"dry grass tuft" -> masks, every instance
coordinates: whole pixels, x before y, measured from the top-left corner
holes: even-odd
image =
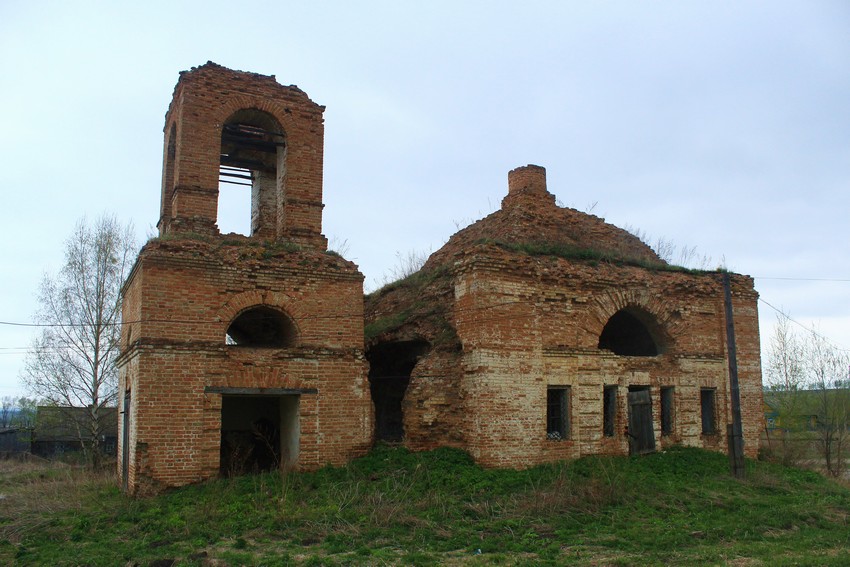
[[[94,471],[80,466],[40,460],[0,460],[0,539],[16,543],[29,532],[36,529],[58,513],[81,508],[95,494],[106,486],[115,486],[115,470]]]

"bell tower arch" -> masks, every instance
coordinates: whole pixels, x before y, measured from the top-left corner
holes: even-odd
[[[341,464],[365,452],[371,446],[373,415],[364,349],[363,278],[356,265],[337,254],[328,254],[322,227],[323,109],[297,87],[279,85],[273,76],[231,70],[210,62],[180,74],[166,118],[158,237],[146,242],[124,287],[119,389],[124,398],[119,425],[119,469],[125,490],[132,493],[178,486],[221,475],[245,474],[257,470],[314,469],[327,464]],[[228,205],[219,199],[222,183],[228,183],[252,204],[242,210],[247,234],[222,234],[220,210]]]
[[[316,104],[298,87],[280,85],[273,76],[235,71],[210,62],[181,74],[166,116],[161,213],[158,225],[160,236],[188,233],[218,236],[218,198],[220,182],[242,185],[251,193],[251,237],[266,240],[285,240],[313,248],[325,249],[327,244],[322,234],[323,106]]]

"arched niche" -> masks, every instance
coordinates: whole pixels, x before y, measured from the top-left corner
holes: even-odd
[[[285,134],[280,124],[271,114],[255,109],[243,109],[235,112],[222,124],[219,175],[219,191],[227,187],[250,188],[250,235],[271,238],[275,236],[276,218],[285,170]]]
[[[660,341],[660,334],[656,320],[652,315],[641,309],[633,307],[629,307],[620,310],[610,317],[600,334],[598,348],[611,351],[616,355],[654,357],[662,353],[663,347]]]
[[[297,328],[290,318],[282,312],[267,306],[256,306],[243,311],[235,317],[228,327],[225,338],[225,343],[230,346],[264,348],[285,348],[293,346],[297,343]]]
[[[404,440],[404,425],[403,402],[407,388],[410,382],[412,372],[418,361],[430,351],[430,344],[426,341],[417,338],[417,340],[395,341],[376,344],[369,349],[366,356],[370,364],[369,380],[371,394],[375,409],[375,438],[380,441],[399,442]]]

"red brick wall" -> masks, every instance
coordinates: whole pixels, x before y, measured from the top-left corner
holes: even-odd
[[[297,467],[311,469],[326,464],[340,464],[366,451],[371,442],[372,414],[363,349],[362,277],[353,265],[335,255],[319,252],[279,252],[278,256],[261,246],[223,246],[218,243],[170,241],[149,243],[141,253],[136,270],[127,287],[124,310],[126,320],[125,349],[120,388],[131,388],[134,402],[131,435],[131,484],[174,486],[218,475],[221,428],[221,394],[207,391],[223,388],[284,389],[316,391],[300,395],[300,454]],[[249,348],[225,345],[225,333],[232,320],[244,309],[258,304],[285,311],[299,331],[296,345],[286,348]]]
[[[591,215],[556,205],[554,196],[546,190],[545,169],[530,165],[509,172],[509,190],[500,210],[458,232],[429,259],[422,271],[431,275],[432,283],[412,294],[401,285],[369,298],[369,322],[405,314],[405,322],[371,341],[426,340],[438,344],[441,325],[432,314],[448,310],[456,335],[457,362],[444,349],[435,349],[415,366],[403,404],[406,445],[417,449],[449,444],[465,447],[482,465],[518,467],[594,453],[627,453],[628,394],[630,386],[650,389],[656,448],[678,443],[726,451],[726,425],[731,422],[731,409],[722,274],[672,269],[636,237]],[[751,277],[732,275],[732,284],[745,450],[747,456],[756,456],[763,415],[756,292]],[[600,336],[609,319],[620,310],[638,310],[661,349],[657,356],[621,356],[599,348]],[[547,390],[548,386],[569,386],[570,439],[548,440],[546,433]],[[616,424],[613,437],[603,435],[603,388],[617,388]],[[701,388],[715,390],[715,434],[702,434]],[[673,431],[661,436],[661,387],[673,387]]]
[[[463,389],[466,393],[466,436],[469,451],[484,465],[517,467],[600,452],[624,453],[628,452],[626,395],[630,386],[650,386],[652,401],[656,446],[677,443],[726,451],[726,423],[731,423],[721,274],[696,274],[542,258],[508,256],[501,263],[491,254],[482,263],[471,257],[456,279],[456,317],[458,333],[464,345]],[[750,277],[734,276],[736,332],[746,455],[754,457],[763,420],[756,300]],[[663,353],[654,357],[619,356],[597,348],[601,331],[612,314],[627,307],[638,307],[655,317],[662,339]],[[571,386],[571,440],[553,441],[546,439],[546,390],[549,385]],[[701,432],[700,388],[717,388],[717,435],[704,436]],[[613,438],[603,437],[602,390],[605,385],[618,386],[617,427]],[[673,435],[660,436],[660,387],[675,387]]]
[[[342,464],[371,446],[373,414],[364,355],[362,276],[355,265],[326,250],[326,240],[321,233],[322,189],[323,109],[297,88],[280,86],[273,77],[234,71],[210,63],[182,74],[166,117],[160,237],[146,244],[124,289],[120,391],[131,393],[127,474],[131,493],[199,481],[219,474],[222,431],[222,396],[235,391],[259,394],[298,396],[297,423],[298,457],[293,466],[308,469],[327,464]],[[239,110],[280,125],[286,148],[277,150],[277,174],[252,190],[261,228],[251,237],[220,235],[216,226],[222,125]],[[225,345],[225,336],[232,321],[245,310],[260,306],[283,312],[296,328],[294,344],[264,348]],[[119,435],[119,453],[124,455],[122,418]]]

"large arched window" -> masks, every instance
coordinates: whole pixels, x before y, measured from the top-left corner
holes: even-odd
[[[267,306],[257,306],[242,312],[232,321],[226,332],[225,342],[229,345],[245,347],[282,348],[294,346],[297,340],[297,330],[291,319],[281,312]]]
[[[626,308],[619,311],[610,318],[604,327],[599,339],[598,348],[609,350],[620,356],[658,356],[662,350],[658,341],[657,324],[652,316],[644,311],[636,308]]]
[[[238,202],[248,202],[247,196],[239,193],[250,187],[250,230],[244,229],[251,236],[273,237],[277,210],[277,186],[284,176],[285,144],[283,129],[276,119],[268,113],[254,109],[243,109],[232,114],[222,126],[219,179],[219,227],[223,226],[222,211],[230,201],[238,208]],[[248,216],[248,208],[244,207],[241,213]],[[247,228],[247,217],[244,221]]]

